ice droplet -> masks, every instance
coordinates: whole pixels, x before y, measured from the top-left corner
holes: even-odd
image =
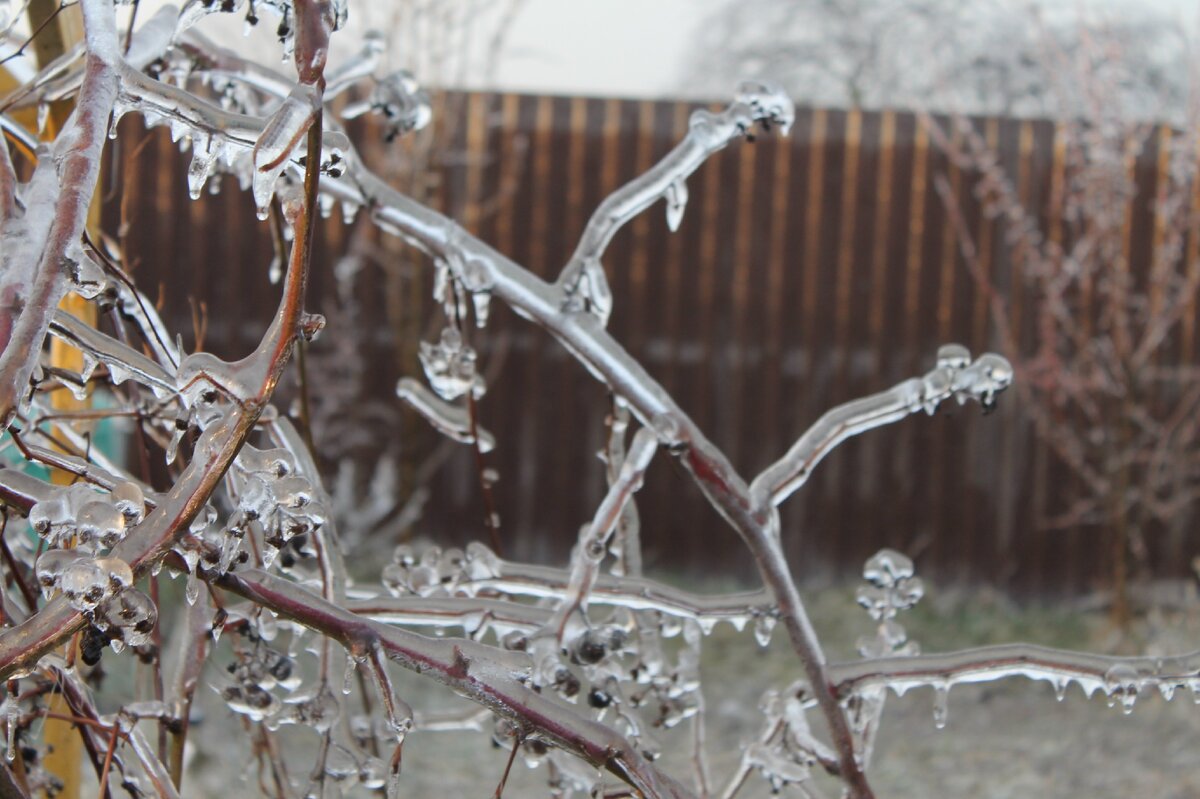
[[[1065,679],[1055,679],[1053,682],[1053,686],[1055,693],[1056,700],[1060,702],[1064,701],[1069,681]]]
[[[754,636],[759,646],[766,647],[769,645],[776,622],[775,616],[764,614],[759,616],[755,619],[754,626]]]
[[[1124,663],[1117,663],[1108,670],[1104,677],[1104,689],[1109,698],[1108,703],[1110,707],[1120,701],[1123,713],[1128,714],[1132,713],[1140,687],[1140,681],[1136,669],[1131,665]]]
[[[665,192],[667,225],[671,232],[676,232],[681,224],[688,198],[688,190],[685,180],[679,179],[670,183]]]
[[[354,679],[357,673],[359,662],[353,657],[347,657],[346,666],[343,679],[342,692],[344,695],[348,695],[352,692]]]
[[[200,581],[193,566],[188,575],[185,587],[185,597],[188,605],[194,606],[199,599],[200,591]]]

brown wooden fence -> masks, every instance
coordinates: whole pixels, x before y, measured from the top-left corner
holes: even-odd
[[[669,234],[660,205],[633,221],[616,238],[604,259],[616,300],[611,330],[748,475],[771,461],[828,407],[928,370],[938,344],[957,340],[977,352],[993,343],[985,299],[964,267],[932,180],[953,170],[913,114],[802,110],[790,136],[734,145],[709,161],[689,182],[690,200],[681,230]],[[972,407],[931,418],[920,416],[850,441],[829,456],[808,486],[783,508],[784,536],[795,569],[805,575],[857,569],[864,558],[885,544],[916,554],[920,570],[943,580],[979,580],[1032,591],[1083,590],[1103,582],[1109,554],[1096,529],[1046,530],[1043,521],[1072,501],[1066,472],[1035,439],[1014,395],[986,420]],[[431,155],[404,144],[389,151],[396,182],[446,211],[534,273],[551,278],[567,259],[591,211],[607,193],[648,167],[683,136],[692,104],[469,93],[441,98],[444,147]],[[604,491],[599,460],[607,395],[548,335],[496,308],[488,332],[475,337],[485,362],[506,360],[480,407],[484,424],[496,432],[497,497],[508,555],[562,560]],[[170,280],[166,311],[174,329],[192,329],[186,291],[209,308],[207,347],[226,354],[242,353],[256,341],[277,296],[265,278],[271,248],[265,225],[256,223],[246,195],[228,190],[192,203],[184,186],[185,160],[161,130],[138,145],[137,123],[129,121],[109,217],[128,220],[127,255],[146,289]],[[400,412],[391,392],[403,369],[413,370],[412,341],[432,334],[428,273],[414,256],[359,224],[333,221],[323,231],[310,305],[331,315],[334,343],[339,325],[357,324],[351,350],[365,358],[365,380],[342,384],[329,371],[315,374],[315,393],[350,393],[363,415],[382,420],[367,439],[403,439],[411,473],[433,446],[430,434]],[[743,578],[753,571],[743,548],[674,462],[658,458],[638,499],[650,566]],[[978,119],[1029,208],[1044,208],[1061,151],[1052,122]],[[464,448],[439,469],[420,530],[453,544],[480,537],[482,513],[472,458]],[[1179,577],[1200,543],[1187,519],[1149,538],[1152,570]],[[351,319],[334,314],[333,254],[351,248],[367,256]],[[1009,285],[1006,244],[965,193],[970,223],[1001,286]],[[1134,253],[1153,248],[1154,208],[1147,198],[1134,209],[1129,236]],[[1134,168],[1148,198],[1164,165],[1154,137]],[[389,159],[375,130],[354,128],[369,161],[385,169]],[[432,157],[433,183],[418,183],[410,174],[422,157]],[[316,438],[346,443],[332,428]],[[1180,348],[1185,359],[1197,351],[1192,340]]]

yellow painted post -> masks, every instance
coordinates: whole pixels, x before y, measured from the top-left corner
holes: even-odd
[[[82,20],[78,7],[61,8],[58,0],[31,0],[28,9],[30,30],[39,31],[33,42],[33,49],[39,68],[48,64],[82,39]],[[80,799],[80,767],[83,754],[80,733],[69,721],[48,719],[43,729],[43,741],[48,751],[44,763],[45,768],[62,782],[63,790],[56,795],[61,799]],[[51,342],[51,364],[77,373],[83,369],[82,353],[55,338]],[[68,293],[59,306],[91,326],[96,324],[95,306],[74,293]],[[62,129],[72,108],[70,101],[63,101],[50,108],[44,136],[50,140]],[[86,406],[87,400],[77,400],[68,390],[60,389],[51,394],[52,408],[63,410],[79,409]],[[60,715],[70,715],[70,710],[61,694],[54,694],[50,701],[50,710]],[[93,203],[90,210],[88,228],[95,231],[99,224],[99,204]],[[56,471],[51,475],[55,482],[70,482],[70,475]]]

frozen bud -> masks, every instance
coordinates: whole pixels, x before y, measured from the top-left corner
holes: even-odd
[[[64,596],[76,610],[86,613],[92,613],[100,603],[111,594],[111,581],[108,572],[92,559],[83,557],[76,560],[68,565],[62,573],[59,586]]]
[[[892,586],[900,579],[912,577],[914,573],[914,567],[912,561],[906,556],[894,550],[885,548],[878,552],[864,563],[863,577],[874,585],[882,587]]]
[[[78,532],[81,543],[98,543],[106,549],[116,545],[124,535],[125,523],[125,516],[115,505],[103,500],[95,500],[87,503],[80,510],[77,517]]]
[[[273,486],[273,490],[278,502],[288,508],[297,509],[305,507],[313,501],[313,489],[311,484],[306,478],[295,476],[297,477],[285,477],[278,480]]]
[[[237,458],[238,465],[247,472],[266,474],[281,478],[296,471],[295,461],[292,455],[285,450],[280,448],[267,450],[260,450],[247,446],[242,449]]]
[[[148,595],[136,589],[129,589],[107,599],[98,607],[96,615],[110,626],[126,629],[140,636],[147,636],[153,629],[158,617],[157,609]],[[126,643],[136,646],[139,642],[131,639],[126,634]]]
[[[409,585],[409,567],[393,563],[384,568],[381,575],[381,583],[392,595],[398,597],[411,593]]]
[[[43,552],[37,560],[35,572],[44,597],[49,598],[55,588],[59,587],[62,576],[68,567],[83,556],[75,550],[65,550],[57,549]]]
[[[407,544],[401,544],[396,547],[393,553],[393,563],[407,567],[415,565],[416,561],[416,557],[412,546]]]
[[[265,717],[275,714],[280,706],[279,700],[268,691],[257,685],[250,683],[230,685],[220,691],[222,697],[230,709],[237,713],[245,715],[255,721],[262,721]]]
[[[310,727],[322,733],[330,729],[340,716],[340,705],[333,693],[326,688],[314,694],[294,696],[286,700],[286,709],[279,714],[278,721],[282,724],[296,724]]]
[[[422,566],[436,569],[442,556],[442,549],[435,545],[427,548],[421,555],[420,562]]]
[[[437,592],[441,585],[441,581],[436,569],[429,566],[418,566],[410,571],[408,577],[408,584],[413,593],[423,596],[430,596]]]
[[[597,663],[604,658],[608,650],[606,636],[595,630],[588,630],[578,640],[573,649],[572,656],[576,662],[589,665]]]
[[[48,499],[36,503],[30,511],[28,519],[35,532],[44,537],[50,534],[53,526],[60,523],[68,517],[62,502],[58,499]]]
[[[970,351],[965,347],[958,344],[949,344],[938,347],[936,364],[938,368],[955,370],[964,368],[970,364]]]
[[[452,547],[444,551],[439,559],[437,567],[439,572],[443,578],[450,577],[456,577],[462,574],[465,564],[465,555],[462,549],[456,547]]]
[[[418,355],[430,384],[434,391],[445,400],[452,401],[470,392],[476,398],[481,397],[485,390],[483,379],[476,373],[476,352],[465,344],[459,331],[453,327],[448,327],[443,330],[438,343],[421,342]]]
[[[109,557],[96,560],[96,565],[103,569],[108,578],[110,590],[114,593],[118,593],[131,586],[133,582],[133,574],[131,568],[127,562],[119,558],[113,557]]]
[[[126,523],[130,525],[136,525],[143,519],[145,510],[145,500],[141,488],[135,483],[126,481],[118,484],[113,488],[112,497],[115,506],[124,515]]]
[[[484,580],[498,577],[500,573],[500,560],[496,554],[484,544],[477,542],[473,542],[467,546],[465,554],[465,565],[467,574],[471,580]]]

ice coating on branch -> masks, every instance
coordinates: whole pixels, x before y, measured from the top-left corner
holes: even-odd
[[[702,109],[692,115],[687,136],[655,166],[608,196],[595,210],[570,260],[564,267],[555,284],[564,292],[563,311],[591,313],[605,325],[612,311],[612,296],[600,260],[611,239],[624,224],[661,198],[665,198],[668,227],[675,232],[681,223],[687,200],[686,180],[708,157],[736,139],[751,134],[757,124],[767,131],[775,124],[786,134],[794,117],[792,102],[779,90],[769,85],[745,83],[739,86],[734,102],[718,115]]]
[[[906,380],[888,391],[846,403],[827,412],[792,446],[784,457],[764,470],[752,483],[751,492],[758,502],[778,505],[806,482],[816,465],[834,447],[845,439],[874,428],[897,421],[922,410],[931,415],[942,402],[952,397],[961,404],[970,399],[980,402],[986,413],[994,407],[997,396],[1011,384],[1014,372],[1008,361],[999,355],[987,352],[971,363],[967,349],[959,345],[947,345],[939,349],[936,367],[923,377]]]
[[[406,377],[398,382],[396,395],[416,411],[441,433],[454,440],[466,444],[475,443],[475,433],[478,433],[478,441],[480,452],[487,453],[495,448],[495,437],[476,423],[473,433],[470,415],[465,408],[451,404],[440,398],[415,379]]]
[[[476,373],[476,352],[463,341],[462,335],[456,327],[449,326],[443,329],[438,343],[421,342],[418,355],[431,386],[435,392],[445,400],[452,401],[470,392],[478,400],[485,392],[485,385],[482,377]]]
[[[270,118],[254,145],[252,158],[254,167],[252,190],[260,219],[265,219],[277,180],[288,160],[298,154],[308,129],[313,122],[319,109],[320,96],[314,85],[298,84]]]

